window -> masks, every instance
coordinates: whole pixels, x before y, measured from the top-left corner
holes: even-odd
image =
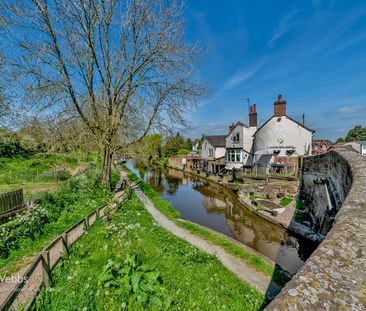
[[[239,149],[229,149],[227,152],[227,162],[240,162],[241,160],[241,150]]]
[[[232,134],[231,138],[232,142],[234,142],[235,143],[240,141],[239,134],[239,132]]]
[[[209,157],[213,157],[214,155],[214,151],[211,147],[208,151],[209,151]]]

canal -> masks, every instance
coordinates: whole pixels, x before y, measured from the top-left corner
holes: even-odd
[[[189,220],[222,233],[252,248],[275,262],[284,269],[293,274],[301,267],[317,246],[313,242],[293,234],[284,229],[272,224],[249,211],[239,201],[234,193],[230,190],[213,182],[209,182],[205,179],[196,177],[175,169],[149,168],[141,166],[136,162],[128,161],[127,166],[142,179],[153,187],[163,198],[171,203],[181,214],[181,218]]]

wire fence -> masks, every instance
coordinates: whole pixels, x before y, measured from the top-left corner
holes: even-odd
[[[47,182],[51,182],[62,181],[66,180],[70,177],[70,173],[66,170],[54,169],[50,169],[52,170],[47,170],[43,171],[39,170],[9,170],[4,173],[0,173],[0,184],[17,184],[26,183]]]
[[[112,202],[97,209],[82,219],[56,238],[46,247],[42,251],[15,285],[11,292],[0,307],[0,311],[11,310],[16,310],[18,307],[26,305],[24,310],[33,310],[36,299],[38,294],[43,287],[47,287],[52,277],[52,272],[64,254],[69,252],[69,246],[75,242],[99,219],[106,215],[108,208],[113,209],[126,200],[130,198],[131,192],[131,185],[125,180],[119,182],[116,187],[117,190],[115,198]]]

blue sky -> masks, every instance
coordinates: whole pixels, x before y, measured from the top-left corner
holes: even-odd
[[[198,105],[197,109],[187,115],[193,127],[185,134],[194,137],[203,134],[225,134],[229,123],[243,120],[247,123],[247,105],[246,98],[257,105],[259,125],[273,114],[273,102],[280,93],[287,101],[287,114],[299,120],[303,112],[306,114],[306,125],[316,130],[315,137],[333,139],[346,135],[347,131],[355,125],[366,125],[366,1],[287,0],[258,0],[254,1],[234,0],[187,0],[186,9],[187,34],[189,41],[199,41],[210,50],[197,75],[211,84],[212,94]]]

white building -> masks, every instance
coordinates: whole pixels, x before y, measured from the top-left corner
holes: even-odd
[[[356,141],[352,142],[347,142],[343,144],[346,146],[352,146],[352,148],[362,155],[365,156],[366,156],[366,141]]]
[[[201,155],[203,162],[203,169],[208,172],[215,174],[220,172],[225,166],[225,135],[212,135],[208,136],[205,136],[202,144],[202,148]]]
[[[254,142],[254,163],[264,167],[274,163],[276,158],[279,159],[283,158],[284,159],[294,156],[311,155],[312,151],[312,138],[315,131],[307,127],[303,124],[293,119],[286,114],[286,100],[283,100],[281,95],[279,95],[278,100],[274,102],[274,114],[253,134]]]
[[[257,119],[256,104],[250,106],[249,119],[249,126],[246,125],[240,122],[233,124],[229,127],[229,132],[225,139],[226,152],[225,161],[225,168],[228,170],[236,169],[240,168],[244,166],[251,166],[253,161],[253,156],[254,152],[253,147],[253,135],[257,129]]]
[[[194,152],[198,152],[200,141],[199,139],[195,139],[192,143],[192,151]]]

